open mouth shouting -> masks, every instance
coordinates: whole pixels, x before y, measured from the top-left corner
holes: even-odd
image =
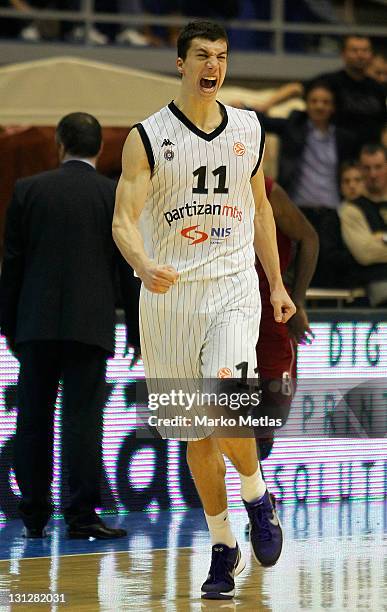
[[[207,93],[212,93],[216,91],[217,82],[217,78],[212,76],[208,76],[206,77],[202,77],[200,80],[200,86],[201,90]]]

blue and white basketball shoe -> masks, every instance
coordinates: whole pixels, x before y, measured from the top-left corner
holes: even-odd
[[[265,493],[261,498],[256,501],[250,502],[243,501],[249,517],[249,531],[251,547],[255,559],[261,566],[268,567],[275,565],[281,554],[283,543],[283,536],[282,529],[274,504],[273,506],[271,495],[267,489]]]
[[[235,548],[231,548],[223,544],[217,544],[212,547],[212,556],[210,568],[208,576],[206,580],[203,584],[201,594],[203,599],[217,599],[221,600],[232,599],[235,594],[235,585],[234,578],[242,572],[245,567],[245,563],[237,543]]]

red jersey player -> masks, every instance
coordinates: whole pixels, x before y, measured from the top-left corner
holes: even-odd
[[[257,361],[261,381],[262,399],[260,405],[260,414],[267,414],[273,418],[281,418],[284,424],[289,413],[292,399],[295,391],[296,369],[296,350],[297,344],[311,341],[313,336],[304,307],[305,295],[315,269],[318,255],[318,238],[316,232],[301,212],[291,201],[284,190],[271,178],[265,177],[266,193],[272,207],[277,229],[277,239],[282,277],[290,264],[292,252],[292,243],[297,243],[297,254],[295,260],[294,279],[289,289],[297,309],[296,313],[285,326],[275,322],[272,315],[273,308],[270,302],[269,285],[261,264],[256,259],[256,268],[259,278],[262,307],[259,340],[257,346]],[[273,444],[273,436],[258,439],[260,460],[264,459],[270,454]]]

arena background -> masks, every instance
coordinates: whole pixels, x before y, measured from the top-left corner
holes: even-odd
[[[368,392],[370,379],[375,385],[377,402],[386,414],[384,386],[387,372],[387,311],[354,310],[352,306],[331,311],[310,310],[311,325],[316,337],[312,347],[299,347],[299,390],[289,422],[297,436],[278,437],[272,456],[264,464],[269,487],[281,501],[279,515],[285,531],[285,548],[279,566],[264,571],[250,564],[238,583],[237,610],[385,610],[385,535],[387,528],[387,438],[365,428],[357,433],[362,437],[341,437],[330,431],[332,407],[336,404],[337,382],[359,389],[365,382],[365,416],[373,413],[373,395]],[[17,608],[9,599],[29,593],[66,594],[66,610],[166,610],[170,612],[203,610],[199,588],[208,566],[209,537],[202,509],[179,511],[199,504],[186,464],[184,444],[135,438],[135,407],[132,403],[135,380],[143,380],[142,362],[129,372],[122,325],[118,323],[116,355],[109,363],[107,374],[107,398],[104,421],[104,452],[103,512],[121,515],[108,517],[107,524],[127,528],[128,537],[113,541],[68,540],[64,521],[51,521],[48,539],[23,539],[21,520],[6,520],[17,515],[18,491],[12,466],[12,449],[16,419],[16,389],[18,365],[0,337],[0,611]],[[58,163],[53,136],[55,123],[66,113],[81,109],[96,115],[104,127],[105,148],[98,169],[113,177],[120,172],[121,148],[129,127],[173,99],[178,81],[175,76],[175,48],[142,48],[112,44],[101,46],[46,39],[35,43],[0,37],[0,256],[2,247],[4,213],[16,178],[56,167]],[[253,21],[247,13],[234,26],[228,76],[221,98],[225,103],[238,99],[248,104],[261,101],[283,82],[307,78],[342,67],[337,44],[345,33],[353,32],[371,35],[377,49],[385,49],[387,37],[386,0],[244,0],[251,8],[271,4],[270,17]],[[0,5],[0,18],[17,18],[27,24],[31,19],[56,21],[63,18],[89,26],[109,23],[110,17],[93,11],[95,0],[80,0],[81,12],[34,10],[24,14]],[[246,520],[239,494],[239,478],[229,466],[227,480],[233,525],[242,548],[247,552],[248,542],[243,542]],[[60,441],[61,426],[59,397],[55,420],[55,444],[53,496],[58,518],[62,500],[68,494],[63,483]],[[114,23],[123,25],[183,25],[184,17],[114,14]],[[304,4],[319,6],[320,17],[309,22],[302,16],[295,21],[287,15],[287,4],[298,10]],[[265,157],[265,173],[276,176],[276,140],[270,136]],[[326,7],[350,5],[355,13],[332,20]],[[298,100],[273,108],[272,115],[286,116],[292,108],[303,108],[303,101]],[[251,49],[248,44],[252,37],[268,42],[265,48]],[[308,388],[315,382],[316,397],[311,400]],[[336,303],[341,305],[347,299],[342,291]]]
[[[0,67],[0,90],[1,96],[0,125],[18,125],[17,130],[0,134],[0,161],[4,177],[0,190],[0,231],[5,211],[15,179],[57,165],[53,135],[54,127],[61,116],[76,109],[90,112],[98,117],[107,131],[122,140],[130,125],[169,102],[175,94],[178,79],[92,60],[69,57],[56,57]],[[199,504],[186,464],[184,446],[175,441],[141,440],[135,437],[135,406],[131,404],[134,380],[143,378],[142,363],[129,372],[129,358],[124,356],[124,328],[117,325],[117,345],[115,358],[109,362],[107,374],[107,398],[104,426],[104,457],[103,510],[113,512],[140,510],[155,512],[161,508],[181,509]],[[312,437],[311,421],[300,389],[291,415],[297,420],[298,435],[278,438],[272,455],[265,465],[265,473],[271,491],[284,503],[368,499],[383,499],[386,493],[387,471],[387,440],[381,437],[341,438],[329,436]],[[298,374],[301,381],[319,377],[326,382],[316,412],[324,413],[331,405],[326,380],[337,377],[356,379],[360,382],[377,377],[382,385],[387,373],[387,324],[382,313],[339,309],[330,315],[311,311],[312,327],[316,337],[312,347],[300,347],[298,358]],[[12,467],[12,447],[16,418],[16,388],[18,365],[1,338],[0,354],[0,521],[17,516],[18,491]],[[58,514],[67,490],[61,486],[60,396],[56,413],[53,497]],[[238,98],[247,104],[266,99],[271,89],[256,90],[226,85],[222,90],[221,100],[227,104]],[[109,157],[102,169],[111,174],[119,174],[121,147],[116,144],[105,147]],[[230,506],[240,506],[239,478],[230,466],[227,474]],[[270,136],[265,156],[265,173],[276,175],[276,139]],[[296,100],[275,108],[273,114],[285,117],[292,108],[302,108],[304,102]],[[301,437],[305,425],[308,429],[306,438]]]

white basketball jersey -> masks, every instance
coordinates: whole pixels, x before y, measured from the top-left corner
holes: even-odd
[[[179,281],[212,279],[239,272],[253,266],[255,258],[253,242],[255,206],[250,181],[260,165],[264,146],[264,135],[255,113],[220,105],[223,115],[222,123],[210,134],[200,131],[172,102],[165,107],[136,126],[141,136],[152,172],[150,189],[140,219],[140,229],[148,256],[157,263],[173,265],[180,274]]]

